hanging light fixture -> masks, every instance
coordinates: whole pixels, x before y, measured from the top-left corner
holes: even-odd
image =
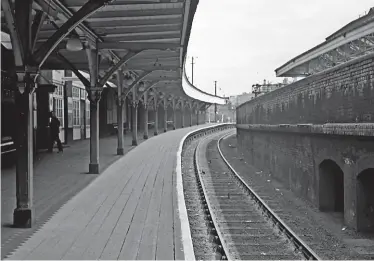
[[[130,74],[126,74],[124,78],[124,80],[126,84],[126,85],[130,86],[133,82],[133,80]]]
[[[70,38],[68,40],[66,45],[66,49],[70,51],[81,51],[83,48],[83,46],[79,38],[74,34],[72,34]]]
[[[145,85],[143,81],[142,80],[139,84],[139,91],[141,91],[141,92],[145,90]]]

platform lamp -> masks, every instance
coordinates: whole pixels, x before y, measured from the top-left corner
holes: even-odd
[[[126,73],[124,77],[124,81],[127,86],[130,86],[134,81],[131,75],[132,74]]]
[[[139,84],[139,91],[143,92],[145,89],[145,84],[142,80]]]
[[[66,46],[66,50],[76,52],[74,51],[79,51],[83,50],[83,46],[81,40],[80,42],[79,36],[78,36],[74,33],[73,32],[67,42]]]

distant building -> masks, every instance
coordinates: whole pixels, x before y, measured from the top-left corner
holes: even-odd
[[[253,84],[252,87],[252,92],[255,96],[255,97],[268,93],[277,89],[285,86],[288,85],[288,80],[284,80],[283,83],[273,83],[275,84],[266,81],[265,79],[263,83],[264,84]]]
[[[230,100],[227,104],[223,105],[217,105],[217,122],[224,123],[231,122],[235,122],[236,118],[236,106],[233,106]],[[215,120],[215,113],[214,111],[215,107],[213,103],[207,110],[206,115],[206,121],[209,122],[214,122]]]
[[[273,84],[269,82],[265,82],[267,81],[265,79],[263,85],[261,85],[260,90],[262,94],[265,94],[275,90],[279,88],[283,87],[288,84],[282,83],[277,83]]]
[[[229,102],[233,105],[231,106],[237,107],[237,106],[246,102],[254,98],[255,97],[253,93],[247,93],[245,92],[239,95],[230,96],[229,98]]]

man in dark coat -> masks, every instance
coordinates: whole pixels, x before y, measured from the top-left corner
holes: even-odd
[[[56,140],[58,146],[59,152],[63,152],[63,149],[62,144],[59,137],[60,129],[60,122],[53,112],[51,112],[50,117],[51,118],[50,125],[51,142],[50,146],[51,146],[49,150],[51,152],[53,151],[53,147]]]

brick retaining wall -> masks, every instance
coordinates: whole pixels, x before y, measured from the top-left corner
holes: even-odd
[[[369,169],[370,175],[374,174],[374,54],[348,62],[324,72],[314,75],[254,99],[242,105],[237,108],[237,135],[239,148],[243,153],[247,162],[262,170],[270,173],[298,195],[310,201],[319,207],[330,204],[326,200],[335,181],[328,181],[332,184],[323,183],[328,171],[324,169],[322,163],[333,162],[340,168],[344,176],[344,185],[338,185],[344,188],[344,215],[345,223],[352,227],[365,229],[369,221],[365,216],[370,204],[374,205],[370,200],[374,195],[369,191],[363,192],[359,177],[362,172]]]

